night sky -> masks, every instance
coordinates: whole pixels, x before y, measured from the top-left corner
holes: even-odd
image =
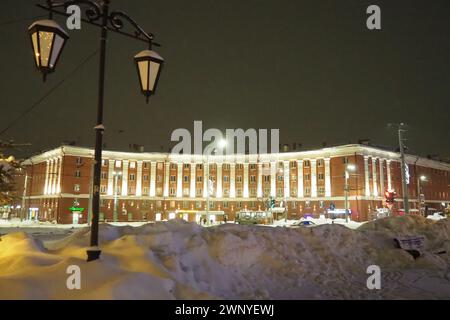
[[[327,1],[230,0],[226,1],[198,0],[111,0],[111,8],[126,11],[147,30],[154,33],[163,47],[155,49],[167,60],[156,94],[147,105],[139,90],[137,74],[132,57],[145,48],[145,44],[110,33],[107,56],[105,123],[107,129],[104,141],[108,149],[127,150],[130,143],[143,144],[146,151],[168,150],[171,132],[178,127],[193,130],[193,120],[202,120],[205,128],[280,128],[282,143],[303,143],[302,150],[341,143],[356,143],[358,139],[369,138],[375,144],[394,146],[398,143],[395,130],[387,128],[388,122],[406,122],[409,126],[407,145],[410,153],[450,155],[450,114],[449,110],[450,74],[450,1],[367,1],[363,0]],[[33,5],[40,1],[20,0],[3,0],[0,14],[1,108],[0,131],[68,74],[83,60],[99,47],[100,30],[83,23],[81,31],[69,31],[70,37],[56,70],[45,83],[35,68],[27,29],[35,17],[46,13]],[[25,155],[59,146],[62,142],[75,140],[79,146],[93,146],[97,98],[98,56],[96,56],[30,113],[0,138],[33,145],[20,152]],[[382,12],[382,31],[371,31],[366,28],[366,8],[371,4],[380,5]],[[55,18],[64,27],[66,22],[60,17]],[[29,20],[13,23],[8,22],[23,19]]]

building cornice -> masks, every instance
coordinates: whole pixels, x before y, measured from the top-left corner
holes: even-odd
[[[211,163],[240,163],[249,162],[249,163],[282,161],[293,160],[303,160],[321,158],[331,158],[357,155],[361,156],[374,157],[394,161],[400,161],[400,154],[396,152],[388,151],[374,147],[356,144],[349,144],[340,146],[330,147],[314,150],[294,152],[289,152],[273,154],[263,154],[243,155],[239,154],[227,155],[182,155],[166,153],[141,153],[103,150],[103,159],[139,161],[183,162],[184,163],[204,163],[208,161]],[[51,159],[67,155],[72,156],[94,158],[94,150],[89,148],[70,146],[62,146],[32,157],[23,162],[24,165],[38,164]],[[407,154],[405,157],[407,163],[442,170],[450,171],[450,164],[439,161]]]

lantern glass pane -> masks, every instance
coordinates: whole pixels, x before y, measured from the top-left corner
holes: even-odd
[[[139,61],[138,64],[139,68],[140,78],[142,89],[144,91],[148,91],[148,61]]]
[[[56,60],[57,59],[59,55],[61,50],[64,43],[64,39],[60,36],[59,35],[55,35],[55,39],[52,52],[51,54],[50,63],[50,68],[54,68]]]
[[[39,67],[39,58],[40,54],[39,52],[37,36],[37,32],[34,32],[31,37],[32,37],[33,48],[33,52],[34,54],[37,67]]]
[[[41,62],[41,66],[44,67],[48,67],[49,65],[49,61],[51,52],[50,52],[53,40],[54,34],[55,33],[49,32],[40,31],[39,34]]]
[[[152,61],[150,63],[150,85],[149,89],[150,91],[154,91],[154,89],[158,73],[159,73],[160,64]]]

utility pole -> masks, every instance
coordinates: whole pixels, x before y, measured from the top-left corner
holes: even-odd
[[[408,188],[406,180],[406,166],[404,148],[404,140],[403,133],[407,131],[402,127],[404,127],[404,123],[400,123],[398,127],[398,132],[399,146],[401,157],[401,170],[402,186],[403,202],[405,214],[409,214],[409,205]]]

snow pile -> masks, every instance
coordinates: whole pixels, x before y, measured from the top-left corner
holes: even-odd
[[[356,230],[337,224],[326,224],[310,228],[281,228],[227,224],[216,227],[206,228],[179,220],[144,225],[140,227],[101,225],[100,234],[102,253],[101,260],[87,263],[85,250],[89,242],[89,228],[80,229],[63,239],[45,243],[45,247],[32,236],[20,233],[3,236],[0,242],[0,299],[216,299],[370,299],[393,298],[450,298],[449,253],[439,254],[433,251],[449,242],[450,226],[448,220],[435,222],[417,217],[385,218],[367,223]],[[421,233],[428,239],[425,255],[417,260],[403,250],[394,248],[393,237],[410,233]],[[68,290],[66,286],[66,268],[71,265],[77,265],[81,268],[82,290]],[[382,290],[369,290],[366,285],[368,265],[380,265],[382,276]]]

